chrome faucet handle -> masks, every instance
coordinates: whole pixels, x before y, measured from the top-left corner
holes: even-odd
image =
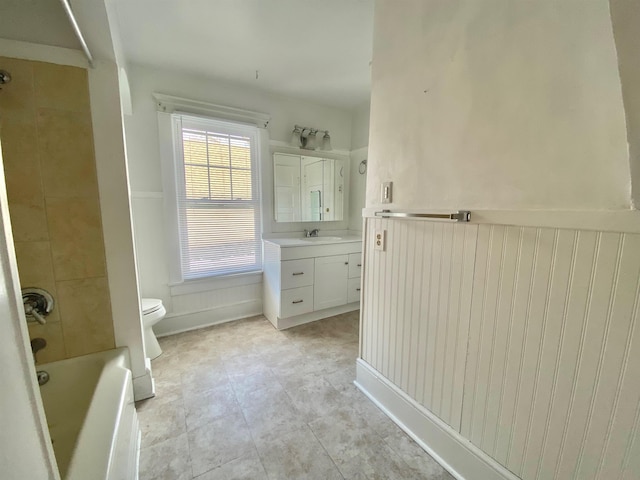
[[[50,293],[42,289],[36,288],[24,288],[22,291],[22,298],[24,305],[25,314],[27,318],[27,321],[36,321],[41,324],[45,324],[46,322],[45,317],[53,310],[54,304],[54,300]]]
[[[315,228],[317,229],[310,230],[312,231],[309,234],[309,236],[314,237],[318,237],[319,235],[319,229]]]
[[[311,236],[311,232],[309,230],[305,229],[304,230],[304,236],[305,238],[309,238]]]
[[[26,316],[30,316],[34,318],[38,323],[42,325],[46,324],[46,320],[45,319],[32,304],[25,302],[24,304],[25,314]]]

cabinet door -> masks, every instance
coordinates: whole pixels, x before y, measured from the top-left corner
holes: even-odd
[[[318,310],[346,304],[348,292],[347,290],[348,270],[348,255],[335,255],[337,256],[319,257],[315,259],[314,296],[314,310]]]
[[[353,253],[349,255],[349,278],[358,278],[361,276],[362,264],[362,253]]]
[[[361,282],[360,278],[350,278],[348,281],[348,302],[351,303],[360,301]]]

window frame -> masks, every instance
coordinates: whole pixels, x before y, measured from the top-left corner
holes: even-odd
[[[180,111],[167,112],[158,110],[158,118],[165,204],[165,219],[167,227],[167,233],[169,257],[169,286],[172,288],[190,284],[198,287],[207,282],[218,283],[217,279],[261,275],[263,266],[262,237],[263,226],[261,180],[261,133],[258,125],[205,115]],[[251,171],[253,200],[193,200],[194,204],[200,203],[205,208],[220,210],[251,207],[256,209],[258,213],[254,217],[257,248],[261,248],[259,262],[251,267],[217,273],[213,272],[201,275],[187,275],[183,272],[182,257],[183,248],[181,232],[184,227],[181,223],[181,207],[178,195],[184,194],[186,200],[183,142],[182,133],[182,117],[195,123],[199,122],[213,128],[215,132],[229,135],[249,137],[251,146]]]

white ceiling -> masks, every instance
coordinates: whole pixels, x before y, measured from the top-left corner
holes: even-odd
[[[106,0],[115,4],[123,51],[129,62],[161,67],[246,85],[326,105],[351,109],[369,100],[374,0]],[[77,49],[81,47],[58,0],[0,0],[0,38],[4,38]],[[92,37],[92,25],[79,25],[88,39]],[[89,43],[89,48],[99,55],[102,46]],[[83,6],[82,0],[71,0],[72,5]]]
[[[373,0],[117,0],[115,4],[123,50],[129,62],[161,67],[246,85],[323,104],[344,108],[352,108],[368,100],[370,91],[370,63],[372,47]]]

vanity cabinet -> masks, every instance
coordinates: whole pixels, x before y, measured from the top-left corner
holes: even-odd
[[[349,255],[337,255],[335,256],[319,257],[315,258],[314,295],[314,311],[346,304],[348,299],[347,290],[349,267]]]
[[[283,329],[346,312],[359,309],[360,296],[361,242],[360,237],[344,237],[339,240],[324,241],[320,238],[311,240],[301,239],[273,239],[264,241],[264,313],[277,329]]]

